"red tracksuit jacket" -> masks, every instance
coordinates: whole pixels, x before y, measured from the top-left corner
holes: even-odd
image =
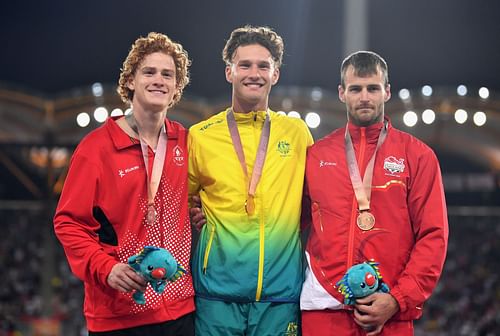
[[[160,185],[154,201],[159,220],[149,227],[145,220],[147,200],[146,173],[140,143],[123,132],[113,119],[108,119],[105,125],[88,134],[78,146],[71,160],[70,167],[54,218],[55,233],[62,244],[73,273],[84,282],[85,288],[84,312],[89,330],[94,331],[116,330],[140,325],[158,323],[175,319],[194,310],[194,294],[189,267],[191,244],[191,232],[187,204],[187,131],[179,124],[166,119],[167,143],[167,152]],[[188,273],[174,283],[168,284],[163,294],[155,294],[149,285],[146,294],[146,305],[135,304],[130,295],[121,293],[107,286],[107,277],[113,266],[119,262],[126,263],[129,257],[139,252],[144,245],[151,245],[167,248]],[[151,172],[155,154],[149,149],[149,168]]]
[[[411,135],[393,128],[387,118],[388,126],[387,138],[377,152],[374,168],[370,208],[377,221],[373,230],[363,232],[356,224],[357,204],[347,167],[344,140],[345,128],[339,129],[314,144],[308,151],[306,170],[307,192],[310,196],[312,217],[312,226],[306,250],[310,254],[312,272],[326,291],[342,303],[343,299],[335,286],[350,266],[372,258],[380,263],[380,270],[384,280],[390,287],[391,293],[399,304],[400,312],[392,318],[399,320],[412,320],[421,316],[423,304],[431,294],[441,274],[446,253],[448,233],[447,213],[439,164],[435,155],[429,147]],[[382,123],[367,127],[358,127],[348,124],[362,178],[368,162],[375,150]]]

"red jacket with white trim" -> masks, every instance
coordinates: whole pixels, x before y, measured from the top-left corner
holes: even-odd
[[[345,128],[339,129],[317,142],[309,149],[306,167],[306,193],[310,196],[312,221],[311,231],[306,249],[310,255],[310,267],[315,276],[326,291],[342,303],[344,299],[335,286],[350,266],[371,259],[380,263],[380,270],[384,281],[390,286],[390,293],[398,302],[400,310],[393,318],[400,320],[412,320],[421,317],[423,303],[429,298],[441,274],[446,254],[448,234],[447,213],[439,163],[434,153],[427,145],[410,135],[393,128],[387,118],[388,128],[387,138],[377,152],[374,167],[370,207],[376,221],[373,229],[364,231],[357,227],[358,206],[347,168],[344,138]],[[383,122],[367,127],[358,127],[349,123],[349,128],[362,178],[368,162],[376,148],[378,138]]]
[[[73,154],[69,170],[54,218],[55,233],[63,246],[70,266],[74,274],[84,282],[85,288],[84,312],[89,331],[106,331],[162,322],[176,319],[194,310],[193,289],[189,266],[191,243],[191,231],[188,214],[187,191],[187,131],[179,124],[166,119],[167,150],[160,184],[154,202],[158,217],[152,226],[146,223],[147,199],[146,173],[139,141],[128,136],[111,118],[105,125],[93,131],[83,139]],[[166,248],[189,273],[175,282],[168,284],[163,294],[157,294],[148,286],[145,305],[136,304],[129,293],[125,294],[111,288],[107,283],[107,277],[113,266],[119,262],[126,263],[129,257],[137,253],[146,245],[151,245]],[[155,153],[149,148],[148,168],[151,173]]]

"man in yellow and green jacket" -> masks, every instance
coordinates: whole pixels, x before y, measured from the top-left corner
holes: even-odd
[[[201,231],[192,266],[197,306],[195,327],[197,335],[297,335],[300,291],[303,278],[302,252],[299,229],[306,151],[313,141],[310,132],[302,120],[278,114],[268,109],[269,90],[278,81],[283,49],[282,38],[269,28],[246,26],[233,31],[222,54],[226,63],[226,77],[233,87],[232,106],[208,119],[191,127],[188,138],[189,156],[189,194],[200,196],[207,223]],[[255,189],[250,188],[252,177],[260,174]],[[237,142],[242,143],[239,157]],[[259,170],[259,157],[264,163]]]

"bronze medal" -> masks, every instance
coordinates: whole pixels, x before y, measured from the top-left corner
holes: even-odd
[[[374,227],[375,223],[375,217],[371,213],[367,211],[360,212],[357,218],[357,224],[360,229],[364,231],[368,231],[372,229]]]
[[[254,197],[250,195],[249,194],[248,198],[245,203],[245,208],[248,215],[253,215],[255,211],[255,206]]]
[[[148,225],[153,225],[156,219],[156,211],[154,207],[154,205],[149,205],[148,207],[146,220]]]

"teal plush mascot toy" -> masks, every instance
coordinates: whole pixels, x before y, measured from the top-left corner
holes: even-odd
[[[379,270],[378,263],[372,260],[359,264],[353,265],[347,272],[339,282],[337,282],[338,290],[344,297],[344,304],[349,305],[353,305],[356,299],[365,297],[371,294],[379,291],[380,292],[389,293],[389,288],[386,284],[382,282],[382,277]]]
[[[175,259],[167,249],[150,246],[146,246],[137,254],[132,256],[128,259],[128,263],[138,274],[142,275],[151,286],[155,292],[160,294],[164,291],[167,281],[174,282],[187,272]],[[136,303],[143,305],[145,302],[144,292],[137,291],[133,294],[133,298]]]

